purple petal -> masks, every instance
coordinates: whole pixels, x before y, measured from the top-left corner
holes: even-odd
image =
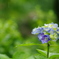
[[[39,40],[41,40],[44,34],[45,33],[40,33],[38,36]]]
[[[43,43],[47,43],[50,39],[51,40],[49,36],[50,35],[44,35],[44,33],[40,33],[38,36],[39,40]]]
[[[43,33],[44,29],[40,27],[36,28],[34,28],[31,33],[34,34],[36,34]]]

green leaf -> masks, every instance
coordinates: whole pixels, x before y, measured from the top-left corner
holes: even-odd
[[[31,43],[27,44],[21,44],[15,47],[24,46],[30,46],[37,45],[46,46],[42,44],[40,44]]]
[[[35,59],[46,59],[48,58],[40,54],[36,54],[35,57]]]
[[[34,57],[30,57],[31,56],[31,52],[29,48],[27,47],[20,47],[20,50],[19,48],[13,56],[13,59],[26,59],[30,58],[29,59]]]
[[[59,53],[49,53],[49,59],[59,59]],[[36,50],[42,55],[46,57],[47,56],[47,52],[39,49]]]
[[[23,51],[24,52],[21,51],[20,53],[18,50],[18,53],[17,51],[13,57],[13,59],[24,59],[28,58],[28,54]]]
[[[11,59],[9,57],[3,54],[0,54],[0,59]]]
[[[59,59],[59,53],[50,53],[49,59]]]
[[[35,59],[35,57],[33,56],[31,56],[27,58],[25,59]]]
[[[18,47],[18,49],[17,49],[16,53],[13,55],[13,59],[42,59],[42,58],[45,58],[46,59],[46,56],[44,56],[40,54],[40,55],[37,56],[36,54],[39,53],[36,51],[36,49],[33,49],[33,46],[27,46],[26,47],[22,45],[22,46]],[[36,51],[35,53],[34,51]],[[37,49],[37,50],[39,50]],[[33,51],[33,50],[35,50]],[[42,57],[41,57],[42,56]]]
[[[38,49],[36,50],[42,55],[46,57],[47,57],[47,55],[46,51],[45,51]]]

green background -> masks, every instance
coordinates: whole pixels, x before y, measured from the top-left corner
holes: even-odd
[[[31,56],[37,54],[37,50],[35,49],[41,49],[45,51],[47,51],[47,47],[46,44],[41,44],[42,43],[38,40],[37,36],[32,35],[31,33],[32,29],[39,26],[43,26],[45,23],[49,23],[53,22],[59,24],[58,20],[57,9],[57,5],[55,0],[0,0],[0,54],[2,54],[1,56],[5,55],[9,56],[5,58],[8,59],[8,57],[12,58],[13,57],[14,59],[27,59],[25,58],[29,59],[33,59],[33,56]],[[51,45],[50,48],[50,52],[57,52],[58,54],[59,50],[59,46],[58,42],[59,44],[58,40],[57,42],[51,42],[52,47]],[[35,44],[39,44],[40,45],[37,45]],[[21,45],[22,44],[24,45]],[[20,55],[20,58],[19,57]],[[23,55],[23,58],[22,57]],[[32,57],[29,57],[30,56]],[[27,58],[28,57],[30,58]]]

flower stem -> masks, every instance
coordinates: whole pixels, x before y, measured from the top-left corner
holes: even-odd
[[[50,46],[48,42],[47,44],[47,58],[49,58],[49,46]]]

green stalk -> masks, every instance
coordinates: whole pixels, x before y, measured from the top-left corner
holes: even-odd
[[[47,58],[49,58],[49,47],[50,47],[49,43],[47,43]]]

